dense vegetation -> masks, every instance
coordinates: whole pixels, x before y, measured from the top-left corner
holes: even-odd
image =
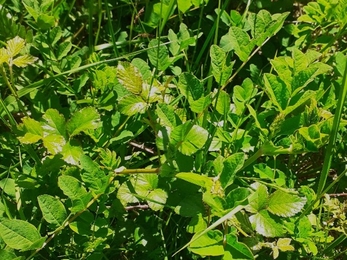
[[[57,0],[0,0],[0,7],[0,224],[0,259],[319,259],[347,259],[346,179],[346,66],[347,0],[287,1],[253,0],[119,0],[75,1]]]

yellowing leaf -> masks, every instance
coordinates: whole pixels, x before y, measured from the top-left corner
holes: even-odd
[[[118,80],[127,90],[136,95],[141,93],[142,89],[142,77],[139,71],[135,66],[128,62],[119,62],[118,66],[117,67],[117,78]]]
[[[37,59],[37,58],[30,55],[23,55],[21,56],[20,56],[12,61],[12,63],[18,67],[25,67],[30,64],[34,63]]]
[[[10,54],[10,57],[13,57],[20,53],[20,52],[25,46],[25,40],[17,36],[16,37],[8,41],[7,42],[7,51],[9,56]]]
[[[10,56],[5,48],[1,48],[0,51],[0,65],[5,62],[8,63],[10,58]]]
[[[294,251],[295,248],[291,245],[290,246],[291,240],[290,238],[280,238],[277,242],[277,246],[280,250],[281,251]]]

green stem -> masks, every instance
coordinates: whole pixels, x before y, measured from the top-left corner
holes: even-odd
[[[347,65],[344,72],[342,83],[342,86],[339,94],[338,99],[337,107],[335,112],[333,124],[332,129],[329,140],[329,143],[326,149],[325,154],[324,160],[323,167],[320,177],[317,190],[317,196],[321,196],[326,183],[328,177],[332,159],[333,155],[333,150],[335,145],[337,134],[339,127],[347,92]],[[347,64],[347,58],[346,60],[346,66]]]

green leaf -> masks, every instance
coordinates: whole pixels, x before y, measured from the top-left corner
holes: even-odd
[[[2,219],[0,222],[0,235],[3,240],[6,244],[8,246],[14,249],[25,251],[32,249],[40,248],[44,241],[42,241],[42,244],[36,244],[34,248],[32,248],[33,244],[37,241],[41,239],[41,237],[35,226],[31,224],[26,221],[14,219]]]
[[[246,200],[250,194],[250,190],[246,188],[240,187],[234,189],[230,192],[229,192],[225,198],[226,206],[226,208],[231,209],[239,205],[246,205],[244,204],[249,202]]]
[[[128,62],[119,62],[117,68],[117,78],[120,83],[129,91],[135,95],[139,95],[142,91],[142,86],[143,82],[142,80],[142,76],[138,68],[136,67],[132,64]]]
[[[24,129],[26,132],[24,136],[18,138],[21,142],[26,144],[35,143],[41,139],[43,135],[43,130],[40,123],[37,121],[28,117],[24,117],[22,121],[23,121],[22,125],[24,125]]]
[[[147,202],[150,208],[155,211],[158,211],[163,209],[165,205],[166,201],[168,197],[167,192],[161,189],[154,189],[148,194],[147,199],[149,199]],[[159,203],[156,203],[157,202]]]
[[[0,249],[0,259],[5,260],[20,260],[22,259],[18,257],[14,254],[15,253],[9,250],[1,249]]]
[[[63,156],[64,161],[70,164],[75,165],[79,165],[79,161],[82,154],[83,156],[83,151],[81,147],[72,145],[70,143],[66,143],[61,152],[61,153]]]
[[[93,130],[99,127],[100,125],[100,117],[97,111],[94,107],[86,107],[74,113],[71,118],[68,122],[66,126],[68,133],[72,136],[76,135],[82,132],[82,131],[85,132],[89,130]]]
[[[189,121],[180,126],[175,127],[170,136],[170,143],[175,146],[176,146],[179,151],[183,154],[188,156],[193,154],[203,147],[207,140],[208,136],[208,131],[197,125],[194,125]]]
[[[212,45],[210,49],[211,65],[212,70],[212,74],[219,85],[223,86],[227,81],[231,75],[234,62],[231,62],[230,59],[223,49],[216,45]]]
[[[179,11],[182,11],[180,12],[184,13],[189,10],[192,5],[191,0],[177,0],[177,3]]]
[[[43,215],[43,217],[48,223],[52,224],[57,227],[62,226],[64,222],[67,217],[67,214],[65,208],[63,204],[59,199],[54,197],[50,195],[45,194],[43,195],[38,196],[38,203]]]
[[[148,46],[148,50],[147,52],[150,63],[160,71],[165,71],[171,64],[171,62],[169,58],[169,52],[167,48],[162,42],[157,39],[153,39],[155,40],[151,40]]]
[[[55,134],[51,134],[49,135],[48,135],[43,138],[43,143],[46,148],[47,148],[48,152],[54,155],[62,151],[66,143],[66,141],[63,136]]]
[[[237,260],[235,259],[243,260],[254,259],[254,257],[251,250],[247,247],[247,245],[238,241],[237,236],[236,236],[232,234],[227,234],[226,237],[226,242],[225,251],[223,259],[224,260],[230,259],[231,260]]]
[[[221,39],[220,45],[225,52],[228,52],[234,50],[236,54],[240,59],[243,62],[247,60],[253,49],[254,45],[254,43],[250,41],[250,37],[249,36],[246,32],[241,29],[237,27],[230,27],[228,34],[223,36]]]
[[[2,191],[0,192],[3,192],[10,196],[10,197],[15,198],[16,196],[16,183],[14,179],[8,178],[4,178],[0,180],[0,187]]]
[[[141,74],[142,78],[144,82],[150,82],[150,81],[152,78],[152,73],[150,67],[147,62],[139,58],[134,58],[131,62],[131,64],[135,66],[138,69]]]
[[[67,175],[63,175],[58,177],[58,185],[65,195],[71,199],[77,199],[87,194],[87,192],[85,188],[83,187],[81,182],[77,179],[71,176]]]
[[[197,100],[202,97],[204,93],[204,89],[202,84],[200,80],[194,75],[190,73],[185,72],[180,75],[178,85],[177,85],[180,90],[184,96],[188,98],[188,100]]]
[[[246,156],[242,153],[237,153],[233,154],[227,158],[225,160],[223,163],[224,167],[222,172],[220,176],[220,180],[221,184],[224,189],[233,183],[235,175],[242,167],[244,163],[245,157]]]
[[[175,127],[177,125],[176,121],[176,117],[174,109],[172,106],[164,103],[160,103],[157,105],[156,112],[156,113],[159,119],[159,124],[163,126],[167,126],[171,128]]]
[[[290,97],[290,93],[286,84],[278,77],[274,75],[267,73],[265,73],[263,79],[264,77],[265,88],[266,92],[268,95],[273,104],[280,110],[278,111],[283,111],[287,106],[289,102]]]
[[[180,28],[178,34],[177,34],[180,46],[180,49],[181,51],[185,49],[190,45],[196,44],[195,43],[196,40],[195,37],[191,37],[189,32],[188,29],[187,25],[183,24],[185,23],[180,23]]]
[[[195,112],[196,113],[202,113],[212,102],[211,94],[206,96],[202,97],[197,100],[190,100],[189,103],[191,111]],[[230,103],[229,104],[230,106]]]
[[[200,194],[195,194],[183,198],[174,209],[175,213],[185,217],[193,217],[197,215],[198,214],[204,214],[205,211],[201,196]],[[199,185],[203,187],[205,186]]]
[[[212,187],[213,183],[212,179],[211,179],[207,176],[189,172],[180,172],[182,173],[178,173],[175,175],[177,179],[178,178],[194,184],[205,188],[207,189],[211,187]]]
[[[25,46],[25,40],[21,38],[18,36],[16,36],[16,37],[6,42],[7,47],[6,47],[8,55],[12,58],[16,56],[16,55],[20,53]]]
[[[249,205],[247,205],[246,209],[247,211],[252,213],[256,213],[266,208],[268,200],[268,193],[267,188],[265,185],[258,183],[253,183],[251,186],[252,189],[254,189],[254,193],[249,196]]]
[[[50,15],[44,14],[45,13],[38,15],[37,21],[38,27],[42,30],[47,30],[54,26],[55,22],[55,17]],[[63,56],[61,57],[65,57],[67,53]],[[71,50],[71,47],[70,48]]]
[[[60,60],[66,56],[67,56],[67,55],[70,51],[72,47],[72,43],[70,41],[66,41],[66,42],[61,43],[58,48],[57,55],[57,59]]]
[[[122,97],[119,101],[118,108],[121,113],[126,115],[128,116],[132,116],[138,113],[142,113],[141,114],[145,113],[148,107],[147,103],[140,97],[132,94]]]
[[[195,240],[194,239],[194,237],[198,235],[193,236],[192,240],[194,240],[189,246],[189,250],[196,254],[203,256],[217,256],[222,255],[224,254],[223,243],[223,235],[221,231],[217,230],[211,230],[206,233]]]
[[[273,214],[284,217],[289,217],[293,216],[302,210],[305,205],[306,201],[306,198],[303,198],[296,195],[290,194],[281,190],[277,190],[270,196],[267,209]]]
[[[43,119],[47,122],[44,124],[42,124],[43,131],[46,133],[51,134],[57,134],[66,137],[65,119],[63,115],[59,113],[56,109],[48,109],[43,116]]]
[[[223,90],[219,90],[217,95],[218,95],[217,99],[216,100],[216,104],[215,104],[217,112],[222,115],[228,115],[231,109],[230,107],[230,103],[231,103],[229,94]]]
[[[250,221],[254,229],[260,234],[266,237],[280,237],[284,235],[284,231],[282,225],[274,220],[275,219],[271,218],[267,210],[262,210],[257,213],[257,214],[250,216]]]
[[[98,164],[92,161],[92,159],[85,155],[82,155],[80,159],[81,166],[85,171],[87,171],[82,174],[82,179],[84,183],[85,183],[87,187],[97,193],[103,193],[105,190],[107,186],[108,182],[108,176],[102,171],[100,169]]]

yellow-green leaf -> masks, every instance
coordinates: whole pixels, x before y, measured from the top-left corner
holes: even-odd
[[[25,40],[17,36],[16,37],[8,41],[7,42],[7,51],[9,56],[12,57],[13,57],[20,53],[20,52],[25,46]]]
[[[34,63],[37,59],[37,58],[30,55],[23,55],[21,56],[20,56],[13,60],[12,63],[18,67],[25,67],[30,64]]]

